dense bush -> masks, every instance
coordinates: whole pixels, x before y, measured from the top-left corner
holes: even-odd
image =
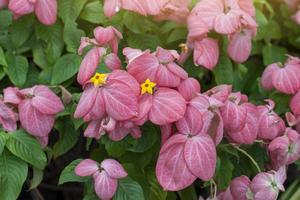
[[[4,91],[0,97],[0,200],[25,199],[121,199],[148,200],[197,199],[246,199],[264,200],[300,198],[299,182],[300,134],[300,47],[300,1],[295,0],[78,0],[0,0],[0,91]]]

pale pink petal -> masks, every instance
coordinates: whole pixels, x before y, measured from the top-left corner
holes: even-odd
[[[190,101],[193,97],[195,97],[197,93],[200,93],[201,89],[200,83],[195,79],[193,78],[189,78],[185,80],[181,82],[181,83],[177,88],[177,89],[181,95],[185,98],[186,101]]]
[[[273,72],[272,82],[275,88],[279,91],[283,93],[290,94],[295,94],[298,90],[300,87],[300,80],[297,74],[300,74],[300,68],[296,67],[292,65],[288,65],[283,68],[281,68]]]
[[[87,104],[81,104],[83,103],[78,104],[78,108],[79,106],[83,106],[82,109],[86,109],[85,108],[89,110],[89,109],[91,110],[88,112],[90,119],[95,120],[100,120],[104,117],[106,113],[105,109],[105,105],[104,100],[102,96],[102,93],[100,92],[101,88],[97,89],[96,88],[93,90],[97,90],[99,91],[92,94],[90,94],[93,96],[87,96],[83,98],[85,98],[84,102]],[[94,102],[93,105],[88,103],[92,103],[93,98],[95,98]],[[76,112],[83,112],[78,110],[75,111],[76,115],[79,114]],[[96,97],[95,97],[92,95],[95,95],[96,93]],[[93,106],[90,108],[89,107],[91,105]],[[90,99],[86,99],[87,98],[92,98]],[[90,101],[88,102],[86,102],[86,101]]]
[[[203,121],[201,112],[197,109],[192,106],[187,106],[186,112],[183,118],[179,119],[176,123],[176,126],[179,132],[183,134],[190,135],[194,135],[198,134],[201,130],[203,126]]]
[[[170,72],[171,72],[177,76],[184,80],[188,78],[188,73],[181,67],[174,62],[172,62],[166,65],[166,66]]]
[[[116,179],[124,178],[128,175],[121,164],[115,160],[111,159],[105,159],[101,164],[101,168],[103,168],[107,173],[109,177]]]
[[[252,0],[238,0],[238,3],[241,9],[247,13],[251,16],[254,17],[255,15],[255,8]]]
[[[163,125],[171,123],[176,121],[183,117],[185,113],[186,107],[186,103],[183,97],[176,91],[171,89],[165,88],[160,88],[154,93],[153,103],[152,107],[149,113],[149,118],[152,123],[159,125]]]
[[[130,135],[131,129],[132,128],[127,128],[123,126],[122,125],[121,123],[117,123],[116,128],[108,133],[109,138],[114,141],[120,141],[125,138],[129,133]]]
[[[97,195],[100,199],[107,200],[112,198],[117,190],[117,188],[118,184],[117,179],[110,178],[106,172],[104,171],[100,171],[102,172],[97,172],[93,175],[94,181],[94,185],[95,191]]]
[[[128,64],[133,60],[143,54],[142,50],[138,49],[134,49],[129,47],[127,47],[123,49],[123,53],[126,57],[127,62]]]
[[[198,17],[200,19],[206,24],[208,25],[209,29],[210,29],[214,28],[215,20],[216,16],[223,12],[224,6],[224,4],[222,0],[202,0],[196,5],[192,11],[192,13],[195,13]]]
[[[206,38],[198,42],[197,40],[195,43],[194,56],[194,61],[195,65],[201,65],[205,67],[210,70],[211,70],[217,65],[219,58],[219,50],[218,41],[210,38]]]
[[[168,70],[168,69],[165,65],[161,64],[160,64],[157,71],[155,82],[156,82],[158,86],[165,87],[177,87],[180,83],[180,77],[177,76]]]
[[[80,100],[78,104],[75,112],[74,115],[75,118],[81,118],[83,117],[90,112],[94,105],[99,91],[99,89],[95,87],[91,84],[86,87],[81,96]]]
[[[6,0],[0,0],[0,9],[9,4],[7,3],[10,1]]]
[[[261,80],[261,84],[263,88],[263,89],[268,90],[272,90],[274,88],[272,80],[274,72],[275,71],[280,70],[280,66],[279,68],[278,63],[274,63],[272,64],[267,66],[262,75]]]
[[[147,13],[147,8],[144,3],[143,1],[137,0],[129,0],[131,1],[125,0],[127,1],[123,1],[123,5],[122,6],[124,9],[139,13],[139,14],[144,15],[146,16],[148,12]]]
[[[150,81],[156,81],[156,77],[159,66],[159,62],[158,62],[157,58],[148,51],[145,51],[143,54],[137,57],[128,64],[127,69],[130,74],[134,77],[136,78],[136,79],[139,83],[143,83],[146,79],[150,79]]]
[[[205,181],[207,181],[213,177],[215,171],[216,165],[216,148],[214,143],[212,139],[207,135],[201,134],[203,135],[200,135],[189,138],[185,144],[184,149],[184,158],[187,165],[191,172],[196,176],[201,179]]]
[[[224,85],[219,85],[211,89],[204,93],[205,94],[218,100],[222,102],[228,101],[227,100],[229,96],[232,92],[232,86],[230,85],[226,85],[222,84]]]
[[[292,98],[290,102],[290,107],[293,113],[297,115],[300,115],[300,89]]]
[[[47,115],[40,112],[31,105],[31,101],[29,100],[23,100],[19,105],[19,116],[21,123],[22,127],[30,134],[38,137],[42,137],[47,136],[50,132],[54,124],[55,116],[53,115]]]
[[[164,145],[169,138],[173,135],[173,129],[172,124],[168,124],[166,125],[160,126],[161,136],[161,144]]]
[[[139,107],[138,112],[138,116],[134,119],[132,120],[138,125],[143,125],[148,119],[148,114],[152,106],[153,100],[153,96],[151,95],[147,95],[141,95],[138,100],[138,105]]]
[[[19,15],[23,15],[31,13],[34,11],[34,4],[27,0],[10,0],[8,6],[9,10],[10,10],[15,14]]]
[[[240,32],[235,33],[230,39],[227,50],[230,57],[232,59],[236,62],[238,63],[242,63],[246,61],[250,55],[252,47],[251,35],[251,31],[245,29]]]
[[[104,12],[105,16],[110,18],[116,14],[116,13],[120,11],[122,4],[121,0],[105,0],[104,3]]]
[[[127,86],[120,83],[114,83],[114,84],[107,87],[103,88],[102,93],[105,103],[105,106],[107,114],[116,120],[127,120],[134,117],[138,115],[138,109],[137,98],[133,92],[132,92],[131,88]]]
[[[36,15],[40,22],[46,25],[50,25],[55,24],[57,17],[57,0],[37,0],[36,3],[35,7],[35,11]]]
[[[166,141],[162,146],[160,150],[160,154],[163,154],[172,148],[172,147],[177,146],[183,144],[185,144],[187,140],[188,139],[186,135],[180,134],[176,134],[172,136],[167,140]]]
[[[221,106],[221,114],[224,122],[224,126],[227,131],[233,131],[235,132],[240,131],[244,128],[246,121],[247,114],[247,110],[245,107],[237,105],[229,100],[222,108]]]
[[[16,123],[18,119],[17,115],[6,105],[0,100],[0,125],[1,123],[4,129],[5,130],[9,132],[14,131],[17,129],[17,123]]]
[[[227,13],[222,13],[217,16],[216,15],[215,21],[214,28],[217,33],[224,34],[231,34],[237,31],[238,31],[240,25],[239,21],[242,13],[232,10]]]
[[[89,176],[93,175],[93,174],[99,170],[100,170],[99,165],[96,161],[89,159],[84,159],[86,160],[82,160],[75,168],[75,174],[82,177]]]
[[[179,145],[175,145],[170,148],[165,152],[164,153],[159,155],[156,167],[156,174],[158,181],[163,188],[164,190],[171,191],[178,191],[183,189],[187,187],[193,183],[196,179],[196,176],[193,175],[188,168],[185,162],[184,157],[183,151],[184,147],[184,144],[177,144]]]
[[[139,84],[134,77],[127,72],[123,70],[114,70],[108,77],[107,83],[109,84],[107,85],[111,85],[115,83],[121,83],[128,86],[136,96],[139,96],[140,94],[140,86]]]
[[[59,97],[54,94],[48,87],[41,85],[39,85],[34,87],[34,91],[33,93],[34,97],[32,99],[31,103],[33,107],[34,107],[42,113],[47,114],[53,115],[62,111],[63,111],[64,107],[63,103],[62,102]]]
[[[103,48],[94,47],[94,48],[89,51],[85,56],[81,63],[79,70],[79,72],[77,78],[78,83],[82,84],[80,85],[85,85],[95,73],[102,56],[105,54],[106,50]]]
[[[200,40],[204,38],[209,31],[209,28],[207,24],[200,19],[197,15],[193,14],[191,14],[188,18],[188,22],[187,20],[188,25],[188,29],[189,31],[188,36],[189,40],[193,41],[194,40]]]
[[[99,120],[95,121],[88,122],[90,123],[88,125],[84,132],[84,136],[90,138],[96,138],[97,140],[100,139],[100,138],[104,133],[99,132],[101,131],[101,121]]]
[[[121,62],[118,56],[114,53],[111,53],[106,56],[105,57],[104,61],[106,66],[110,69],[113,70],[120,69],[121,67]]]
[[[236,199],[243,200],[247,200],[247,194],[246,194],[250,186],[251,181],[250,180],[247,176],[241,176],[232,180],[230,184],[230,189],[232,196]]]
[[[19,89],[15,87],[9,87],[3,90],[4,98],[5,99],[3,99],[5,103],[18,104],[21,102],[20,93],[18,96],[19,90]]]

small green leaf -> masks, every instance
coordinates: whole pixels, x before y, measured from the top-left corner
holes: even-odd
[[[58,1],[58,14],[62,20],[66,23],[68,21],[76,21],[81,12],[81,11],[88,0],[65,0],[61,1]]]
[[[118,188],[113,200],[144,200],[144,196],[142,188],[137,182],[128,177],[120,180],[119,180],[118,184]]]
[[[169,36],[167,40],[167,43],[171,43],[179,40],[186,40],[186,39],[188,32],[186,28],[182,27],[176,29],[174,29]]]
[[[11,54],[6,54],[7,64],[8,62],[8,67],[5,67],[4,70],[7,74],[12,83],[19,87],[23,86],[26,81],[27,74],[29,65],[28,62],[27,58],[23,56],[18,56],[20,55],[15,56]]]
[[[4,30],[5,29],[10,25],[12,24],[13,19],[13,15],[10,11],[6,10],[0,10],[0,30]]]
[[[147,124],[142,127],[142,133],[143,133],[141,138],[137,139],[137,142],[135,146],[129,149],[130,151],[135,152],[141,152],[141,153],[146,151],[152,147],[154,145],[158,138],[158,128],[151,124]]]
[[[80,18],[89,22],[97,24],[102,24],[106,22],[106,17],[105,17],[102,4],[101,5],[100,1],[92,1],[94,2],[89,2],[85,7],[82,12],[80,16]]]
[[[4,151],[0,157],[0,199],[3,200],[16,200],[21,192],[22,188],[23,185],[26,179],[28,171],[28,167],[26,163],[20,159],[11,154],[9,151],[5,150]]]
[[[149,49],[153,51],[160,45],[160,40],[158,36],[149,34],[136,34],[132,33],[127,37],[127,41],[130,47],[131,46],[133,48],[145,49]]]
[[[43,178],[43,170],[38,169],[34,167],[33,170],[33,177],[30,182],[30,186],[29,190],[31,190],[38,187],[38,185],[42,182]]]
[[[15,47],[18,48],[22,46],[29,38],[31,35],[33,31],[33,26],[34,20],[32,15],[28,15],[21,18],[13,23],[10,28],[11,36],[12,41]]]
[[[46,156],[37,140],[28,134],[23,130],[19,130],[15,132],[14,132],[9,135],[10,136],[7,141],[6,146],[9,150],[12,153],[16,156],[29,163],[35,167],[39,169],[44,169],[45,166],[47,162],[47,160]]]
[[[269,44],[271,45],[266,45],[263,49],[263,62],[266,66],[273,63],[278,62],[282,62],[282,63],[286,60],[286,56],[287,52],[286,48],[285,48],[275,45]]]
[[[234,166],[230,160],[229,156],[226,154],[225,153],[218,155],[219,159],[218,158],[219,164],[219,168],[218,166],[216,174],[215,176],[217,181],[218,187],[221,190],[223,190],[227,188],[230,183],[231,179],[232,179],[232,175],[234,167]]]
[[[4,150],[6,143],[8,137],[9,137],[5,132],[1,132],[0,130],[0,156]]]
[[[233,78],[234,80],[233,73],[234,75],[232,63],[228,57],[229,56],[223,55],[220,56],[219,62],[215,68],[214,67],[213,74],[215,75],[215,79],[217,84],[233,84]]]
[[[82,160],[83,159],[79,159],[72,161],[62,172],[59,178],[59,185],[63,184],[67,182],[84,182],[88,179],[85,177],[81,177],[76,175],[75,172],[75,168]]]
[[[72,53],[76,53],[78,48],[80,44],[80,41],[81,37],[85,36],[85,32],[77,27],[77,23],[69,20],[65,25],[64,30],[64,34],[63,39],[64,37],[64,42],[66,43],[67,47],[67,51]]]
[[[67,152],[72,148],[73,148],[76,143],[78,140],[79,135],[79,131],[76,131],[73,123],[69,117],[63,117],[65,118],[60,118],[60,120],[55,124],[55,128],[59,131],[60,137],[60,139],[54,144],[53,149],[53,154],[54,158],[56,158],[62,155]]]
[[[60,84],[65,81],[71,78],[78,72],[81,60],[80,56],[79,56],[75,54],[67,54],[63,56],[58,60],[53,68],[52,78],[51,83],[52,85],[56,85]]]
[[[105,148],[109,155],[113,156],[114,157],[119,157],[123,155],[127,150],[131,148],[136,141],[132,137],[128,136],[122,140],[120,141],[114,141],[110,140],[107,136],[103,136],[101,139],[102,144],[106,145],[105,146]]]

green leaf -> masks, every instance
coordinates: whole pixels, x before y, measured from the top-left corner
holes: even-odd
[[[1,46],[0,47],[0,65],[5,66],[7,66],[7,64],[4,52]]]
[[[106,145],[105,146],[105,148],[109,155],[113,156],[114,157],[119,157],[123,155],[127,150],[133,146],[134,142],[137,142],[132,137],[128,136],[122,140],[120,141],[114,141],[110,140],[107,136],[103,136],[101,139],[102,144]]]
[[[130,47],[134,48],[143,49],[149,49],[153,51],[160,45],[160,40],[158,36],[150,34],[135,34],[133,33],[129,35],[128,34],[127,41]]]
[[[8,138],[6,146],[10,151],[12,153],[16,156],[29,163],[35,167],[39,169],[44,169],[45,165],[46,167],[47,160],[46,156],[37,140],[28,134],[23,130],[19,130],[15,132],[14,132],[9,135],[10,137]]]
[[[76,23],[72,21],[68,21],[65,25],[64,30],[64,42],[66,43],[67,47],[67,51],[69,52],[76,53],[78,48],[80,44],[80,41],[81,37],[85,36],[85,32],[77,27],[77,23]]]
[[[10,32],[11,38],[13,43],[16,48],[20,47],[28,40],[32,33],[32,29],[34,21],[33,17],[30,15],[29,15],[21,18],[13,23],[10,28]]]
[[[81,57],[75,54],[67,54],[63,56],[56,62],[56,63],[53,68],[52,78],[51,83],[52,85],[56,85],[60,84],[65,81],[71,78],[78,72],[81,61]]]
[[[5,29],[10,25],[12,24],[13,19],[13,15],[10,11],[6,10],[0,10],[0,30],[4,30]]]
[[[186,39],[188,32],[186,28],[182,27],[178,28],[172,31],[167,40],[167,43],[171,43],[179,40],[186,40]]]
[[[270,45],[266,45],[263,49],[263,62],[266,66],[273,63],[278,62],[282,62],[282,63],[286,60],[286,56],[287,52],[286,48],[281,47],[276,45],[268,44]]]
[[[141,152],[141,153],[146,151],[152,147],[155,143],[157,140],[159,136],[158,131],[159,131],[158,128],[151,124],[147,124],[142,127],[142,137],[138,139],[136,145],[128,150],[135,152]]]
[[[37,169],[38,168],[33,168],[33,177],[31,181],[30,182],[30,186],[29,190],[31,190],[38,187],[38,185],[42,182],[43,178],[43,170]]]
[[[1,132],[0,130],[0,156],[4,150],[6,143],[8,137],[9,137],[5,132]]]
[[[228,155],[224,153],[220,154],[218,156],[219,167],[217,169],[215,177],[217,181],[218,187],[218,189],[223,190],[227,188],[232,178],[232,174],[234,167],[234,166],[230,160]]]
[[[44,41],[44,50],[50,63],[55,63],[57,59],[61,56],[63,49],[64,45],[63,40],[63,25],[58,20],[57,23],[51,26],[45,26],[41,24],[36,24],[36,26],[35,30],[37,39]]]
[[[15,56],[11,54],[6,54],[7,64],[8,62],[8,67],[5,67],[4,70],[7,74],[12,83],[17,86],[20,87],[25,83],[27,75],[29,65],[26,57],[17,55],[18,56]]]
[[[36,41],[33,46],[32,48],[33,58],[34,63],[42,69],[49,68],[51,66],[49,62],[43,46],[42,41]]]
[[[106,22],[106,17],[105,17],[102,4],[101,5],[100,1],[92,1],[94,2],[89,2],[85,7],[82,12],[80,16],[80,18],[89,22],[97,24],[102,24]]]
[[[142,33],[146,33],[148,31],[155,31],[157,28],[156,24],[145,17],[135,13],[131,12],[127,12],[124,14],[123,21],[125,25],[130,31],[138,34]]]
[[[191,185],[191,186],[182,190],[178,192],[181,199],[197,200],[197,195],[195,190],[194,185]]]
[[[58,14],[60,17],[65,23],[70,20],[71,21],[75,21],[78,17],[79,16],[81,11],[88,0],[61,0],[63,1],[58,1]]]
[[[232,63],[228,57],[229,56],[223,55],[221,55],[221,56],[218,63],[216,67],[214,68],[213,73],[215,75],[215,79],[217,84],[232,84],[234,79],[233,74],[234,74],[233,69]]]
[[[73,123],[69,117],[63,117],[65,118],[60,118],[60,120],[56,122],[55,127],[59,132],[60,136],[60,139],[54,144],[53,148],[53,152],[54,158],[56,158],[62,155],[67,152],[72,148],[73,148],[76,143],[77,143],[79,135],[79,131],[76,131]]]
[[[118,184],[118,188],[113,200],[144,200],[144,196],[142,188],[137,182],[128,177],[120,180],[119,180]]]
[[[26,179],[28,171],[28,167],[26,163],[13,155],[9,152],[10,151],[5,150],[0,157],[0,199],[3,200],[16,200],[18,197],[21,191],[23,185]]]
[[[85,177],[81,177],[76,175],[75,172],[75,168],[82,160],[83,159],[79,159],[72,161],[62,172],[59,178],[59,185],[63,184],[67,182],[84,182],[88,179]]]

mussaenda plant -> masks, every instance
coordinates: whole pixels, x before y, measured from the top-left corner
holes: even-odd
[[[73,199],[156,200],[193,199],[243,200],[275,200],[283,197],[282,193],[290,188],[290,184],[297,175],[300,155],[300,58],[296,50],[300,49],[298,27],[299,19],[298,0],[277,2],[244,0],[79,0],[0,0],[0,87],[4,94],[0,96],[0,199],[11,200],[22,198],[28,189],[33,197],[43,198],[43,192],[49,188],[54,191],[69,191],[68,185],[56,186],[70,182],[81,182],[72,186],[79,195],[72,194]],[[60,174],[59,180],[54,175]]]

